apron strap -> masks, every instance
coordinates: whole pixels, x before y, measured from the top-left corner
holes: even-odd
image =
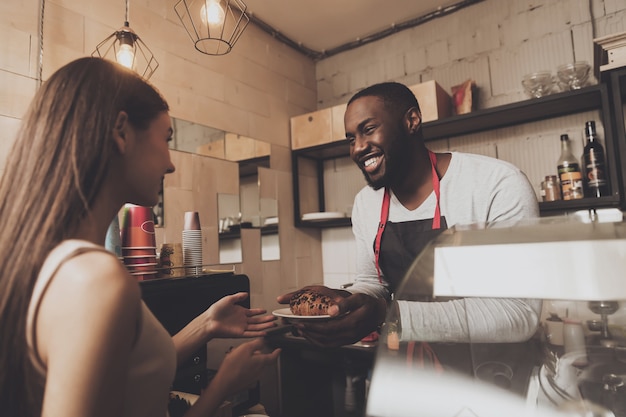
[[[417,353],[418,363],[423,369],[425,356],[430,360],[435,371],[439,373],[443,372],[444,369],[432,347],[426,342],[420,342],[418,345],[416,341],[409,341],[407,347],[407,355],[406,359],[408,368],[413,365],[413,358],[416,346],[417,344]]]
[[[387,222],[389,210],[390,202],[390,190],[385,187],[383,201],[380,216],[380,220],[375,241],[375,263],[379,281],[382,283],[381,271],[379,261],[381,242],[382,236]]]
[[[435,213],[434,213],[432,229],[440,229],[441,225],[440,195],[440,181],[436,167],[437,159],[435,153],[429,150],[429,155],[431,163],[432,182],[433,188],[436,198],[436,202]]]

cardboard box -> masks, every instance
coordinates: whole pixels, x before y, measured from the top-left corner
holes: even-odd
[[[331,142],[332,140],[332,115],[331,108],[327,108],[297,116],[291,118],[291,139],[292,149],[300,149]]]
[[[601,72],[626,66],[626,32],[621,32],[623,33],[614,34],[594,39],[594,75],[599,81],[601,77]]]
[[[345,139],[344,116],[347,104],[341,104],[335,106],[323,109],[297,116],[291,118],[291,137],[292,149],[300,149],[328,143]]]
[[[418,101],[422,115],[422,122],[428,122],[444,118],[449,116],[452,114],[451,97],[436,81],[432,80],[426,82],[414,85],[409,87],[416,97]]]

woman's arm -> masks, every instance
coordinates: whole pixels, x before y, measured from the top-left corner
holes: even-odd
[[[117,416],[121,413],[131,350],[137,336],[137,328],[140,317],[141,296],[137,282],[129,277],[123,266],[112,257],[98,252],[88,252],[67,261],[56,273],[43,297],[36,323],[37,349],[47,372],[42,416],[95,417]]]
[[[272,315],[265,315],[266,309],[249,309],[237,304],[245,301],[249,294],[241,292],[232,295],[226,296],[214,303],[204,312],[195,318],[186,326],[177,333],[173,338],[177,353],[178,363],[182,363],[201,347],[213,338],[225,338],[258,337],[264,336],[267,329],[275,326],[276,317]]]

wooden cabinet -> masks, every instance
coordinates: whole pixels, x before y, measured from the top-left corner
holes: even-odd
[[[343,104],[332,107],[312,112],[297,116],[291,118],[291,137],[292,149],[304,149],[319,145],[340,141],[345,138],[344,121],[344,116],[346,105]]]
[[[312,112],[291,118],[291,133],[292,149],[304,149],[315,145],[328,143],[332,142],[332,113],[331,108],[328,108]]]
[[[578,90],[563,92],[543,97],[476,111],[468,114],[458,115],[423,123],[425,141],[431,141],[544,120],[599,109],[604,130],[605,142],[611,194],[605,197],[565,201],[539,202],[542,215],[563,213],[583,209],[618,207],[624,207],[624,191],[623,180],[626,176],[626,167],[622,161],[626,159],[626,140],[624,136],[624,103],[623,99],[626,95],[626,68],[609,74],[605,74],[601,83]],[[292,152],[294,195],[294,214],[296,227],[328,227],[347,226],[351,224],[349,218],[324,221],[308,222],[302,221],[301,214],[308,211],[325,211],[324,202],[323,165],[325,160],[349,156],[349,143],[344,139],[328,143],[319,143],[314,146],[294,148]],[[306,196],[300,187],[303,175],[308,178]],[[311,207],[310,196],[312,187],[317,201],[315,207]],[[301,210],[301,204],[306,198],[307,210]],[[313,179],[317,180],[314,187],[310,184]],[[315,173],[310,172],[315,166]]]

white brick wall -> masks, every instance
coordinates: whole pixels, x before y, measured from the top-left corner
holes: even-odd
[[[593,31],[591,16],[594,15],[595,37],[626,31],[626,3],[622,0],[591,0],[591,14],[588,1],[572,0],[550,0],[527,2],[516,1],[486,0],[449,15],[398,33],[373,43],[321,60],[316,67],[318,109],[343,103],[358,90],[373,83],[389,80],[397,80],[411,84],[435,78],[446,90],[470,77],[476,79],[482,95],[481,107],[491,107],[525,98],[520,82],[523,75],[530,72],[545,69],[555,72],[558,65],[575,60],[593,61]]]

